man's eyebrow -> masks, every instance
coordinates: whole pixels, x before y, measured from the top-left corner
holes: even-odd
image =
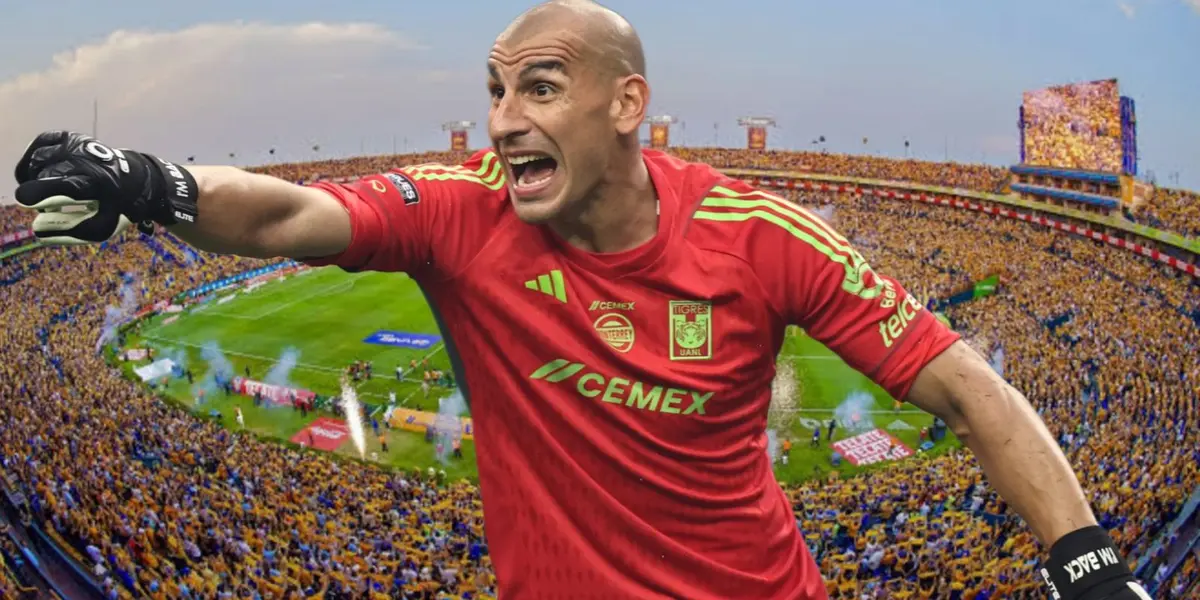
[[[561,73],[565,73],[565,66],[562,61],[554,59],[533,62],[524,67],[519,75],[522,79],[535,71],[543,70],[550,71],[557,71]]]
[[[566,73],[565,65],[562,61],[555,59],[549,59],[531,63],[525,66],[520,73],[520,78],[525,78],[535,71],[556,71],[562,73]],[[498,80],[500,79],[499,73],[494,64],[490,63],[487,66],[488,75],[493,79]]]

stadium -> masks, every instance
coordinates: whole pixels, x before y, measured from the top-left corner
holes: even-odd
[[[204,253],[161,228],[152,235],[131,230],[98,246],[54,247],[33,238],[30,211],[0,205],[0,300],[3,304],[0,446],[3,474],[0,598],[352,598],[495,598],[496,582],[484,534],[471,420],[436,320],[418,284],[401,274],[362,272]],[[1155,598],[1200,598],[1200,290],[1200,193],[1159,186],[1138,175],[1134,104],[1108,79],[1027,92],[1020,107],[1021,161],[1008,167],[771,148],[768,117],[742,118],[747,143],[742,149],[672,145],[673,116],[648,118],[644,145],[717,169],[821,215],[858,248],[872,266],[905,282],[918,301],[961,335],[1034,404],[1076,471],[1101,522]],[[972,454],[934,417],[900,403],[802,330],[791,328],[778,359],[767,430],[772,464],[833,598],[1044,598],[1036,567],[1045,550],[988,484]],[[259,166],[253,170],[293,182],[346,181],[406,166],[461,163],[472,153],[466,121],[447,124],[450,150]],[[552,273],[523,283],[536,293],[557,294]],[[620,321],[596,322],[613,345],[625,339]],[[1058,120],[1100,123],[1086,131],[1056,126]]]

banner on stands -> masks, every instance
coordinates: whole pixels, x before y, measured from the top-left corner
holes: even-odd
[[[973,289],[973,295],[974,299],[982,298],[994,294],[999,286],[1000,278],[999,274],[994,274],[976,283]]]

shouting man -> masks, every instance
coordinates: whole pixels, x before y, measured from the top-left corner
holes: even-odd
[[[255,257],[289,257],[346,270],[405,271],[423,287],[434,309],[477,430],[478,465],[488,538],[503,598],[825,598],[825,587],[769,463],[764,432],[775,359],[789,324],[798,325],[894,395],[943,418],[977,456],[992,484],[1051,550],[1043,576],[1062,598],[1137,598],[1131,573],[1096,521],[1067,461],[1027,401],[893,280],[873,270],[845,238],[807,210],[698,165],[639,148],[638,136],[651,97],[641,42],[622,17],[589,1],[561,1],[539,5],[518,18],[497,39],[486,61],[491,147],[459,166],[421,165],[370,176],[349,184],[298,185],[228,167],[183,167],[147,154],[114,149],[79,133],[53,132],[37,137],[17,167],[18,201],[40,212],[33,229],[47,243],[101,242],[132,221],[148,232],[157,222],[201,250]]]

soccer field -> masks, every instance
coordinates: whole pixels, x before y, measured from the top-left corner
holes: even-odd
[[[393,392],[399,406],[436,412],[439,398],[450,396],[451,390],[435,387],[426,398],[420,387],[420,373],[407,373],[397,380],[396,367],[407,369],[410,361],[427,359],[433,369],[451,369],[440,340],[418,349],[366,343],[365,339],[382,330],[438,337],[435,321],[418,285],[403,274],[368,273],[350,274],[335,268],[321,268],[271,281],[251,291],[225,292],[214,300],[193,307],[167,323],[171,315],[159,315],[144,322],[138,332],[129,334],[127,345],[155,347],[158,355],[183,360],[199,382],[213,366],[213,343],[238,374],[262,381],[273,368],[277,377],[282,363],[295,365],[286,374],[288,384],[327,396],[339,394],[339,378],[347,365],[356,360],[373,361],[373,379],[357,384],[359,398],[370,410],[383,409]],[[789,465],[775,464],[780,481],[796,481],[826,474],[833,469],[824,428],[837,409],[888,431],[914,450],[919,445],[918,430],[932,423],[932,417],[906,406],[896,413],[889,395],[816,341],[801,334],[788,337],[780,357],[793,365],[799,408],[790,421],[790,431],[779,433],[794,442]],[[289,408],[256,408],[248,397],[213,395],[201,406],[195,406],[192,387],[182,378],[172,382],[167,393],[204,416],[215,410],[234,428],[234,406],[242,407],[247,428],[259,434],[286,440],[322,415],[303,416]],[[383,463],[404,468],[436,466],[452,476],[474,475],[474,447],[465,441],[463,458],[439,463],[430,444],[418,433],[395,430],[386,433],[390,450],[376,459]],[[822,426],[822,440],[817,448],[810,448],[813,427]],[[368,426],[368,456],[380,448]],[[348,442],[336,451],[349,457],[358,454]],[[844,462],[836,469],[847,474],[861,469]],[[841,426],[834,431],[834,442],[850,434]],[[857,394],[857,408],[847,411],[846,400]],[[934,451],[944,450],[953,443],[941,442]]]

